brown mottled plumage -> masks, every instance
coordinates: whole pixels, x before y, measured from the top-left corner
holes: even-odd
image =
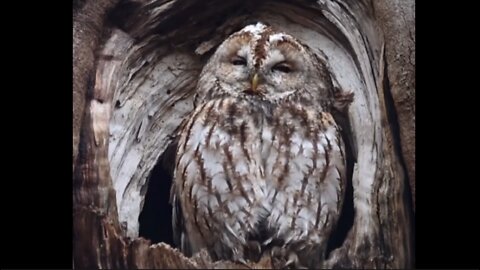
[[[205,247],[214,259],[228,259],[239,262],[258,261],[265,252],[269,253],[278,267],[307,267],[318,266],[323,261],[327,242],[340,214],[345,186],[345,151],[339,129],[330,113],[332,106],[345,106],[352,99],[334,93],[331,79],[325,66],[308,48],[292,37],[259,23],[251,25],[232,35],[221,44],[202,71],[197,88],[196,107],[181,131],[176,158],[175,177],[172,192],[175,209],[174,214],[175,237],[182,251],[189,256]]]

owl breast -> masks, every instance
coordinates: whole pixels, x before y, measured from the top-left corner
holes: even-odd
[[[329,233],[336,221],[344,193],[345,167],[344,147],[337,127],[329,113],[316,111],[294,103],[272,104],[255,99],[235,98],[222,98],[208,101],[196,108],[182,131],[177,150],[174,187],[174,199],[181,209],[184,229],[181,241],[188,242],[188,251],[194,253],[205,247],[214,259],[246,260],[257,260],[263,252],[275,250],[284,256],[304,261],[313,255],[319,258],[323,255]]]

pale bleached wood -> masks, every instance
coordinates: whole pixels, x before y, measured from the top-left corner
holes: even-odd
[[[186,53],[179,52],[171,53],[164,45],[145,55],[138,51],[145,47],[144,43],[133,45],[123,33],[118,31],[106,44],[115,48],[115,44],[130,44],[125,53],[115,53],[115,58],[123,58],[121,75],[124,79],[117,82],[114,100],[113,114],[110,124],[110,134],[109,157],[113,182],[117,195],[117,204],[119,208],[120,221],[126,226],[128,237],[136,237],[138,233],[138,217],[142,207],[145,191],[146,180],[159,157],[171,142],[176,129],[183,119],[193,109],[193,89],[196,83],[196,75],[200,69],[199,63]],[[123,35],[122,42],[118,41],[117,35]]]

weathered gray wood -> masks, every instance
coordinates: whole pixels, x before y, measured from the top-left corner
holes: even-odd
[[[78,1],[74,3],[76,8],[73,19],[73,95],[72,99],[73,117],[73,150],[72,163],[74,169],[75,161],[77,156],[80,133],[80,129],[83,119],[87,89],[92,86],[94,82],[95,66],[95,57],[94,53],[97,48],[102,37],[102,30],[104,26],[104,19],[108,10],[116,4],[119,0],[103,0],[99,1]]]
[[[404,194],[408,179],[414,188],[414,85],[414,39],[411,35],[412,31],[413,1],[399,2],[321,0],[317,2],[307,1],[176,1],[139,1],[125,13],[124,20],[117,21],[117,28],[109,30],[96,57],[96,68],[91,58],[75,63],[85,70],[96,73],[91,99],[74,103],[78,117],[85,108],[80,145],[74,179],[74,258],[76,267],[99,268],[217,268],[244,267],[226,262],[212,262],[200,254],[190,259],[164,244],[151,246],[147,240],[138,239],[138,217],[143,205],[147,179],[159,157],[173,140],[176,130],[193,107],[192,102],[197,75],[208,56],[225,37],[248,22],[260,20],[293,34],[328,61],[340,89],[355,92],[355,100],[348,113],[356,157],[353,181],[355,218],[354,224],[342,246],[332,252],[327,263],[328,267],[361,268],[407,268],[413,265],[410,210]],[[75,92],[86,91],[85,76],[77,76]],[[267,259],[252,266],[259,268],[270,267]],[[89,27],[78,20],[78,27]],[[407,36],[408,41],[397,42]]]
[[[123,32],[116,31],[110,40],[106,42],[106,47],[116,49],[113,55],[118,61],[122,61],[121,68],[122,79],[116,82],[113,113],[110,123],[110,135],[109,158],[111,166],[111,173],[115,189],[117,193],[117,204],[120,210],[120,220],[126,226],[129,237],[136,237],[138,233],[138,218],[143,202],[145,181],[159,157],[169,144],[176,129],[183,119],[192,109],[193,90],[196,82],[196,76],[201,67],[198,61],[192,60],[191,55],[180,52],[172,52],[164,45],[160,45],[148,55],[141,50],[148,46],[144,43],[134,45]],[[123,49],[115,48],[122,43]],[[110,63],[111,69],[116,64]]]

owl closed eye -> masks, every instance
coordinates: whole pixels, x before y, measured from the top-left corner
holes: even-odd
[[[306,99],[325,99],[331,95],[331,80],[326,74],[326,68],[307,47],[288,34],[276,32],[271,28],[261,24],[248,26],[241,31],[234,34],[221,44],[214,55],[205,68],[203,74],[208,70],[210,77],[201,76],[199,84],[206,85],[215,84],[221,86],[222,91],[214,93],[208,90],[204,95],[212,96],[225,93],[230,95],[239,96],[246,95],[277,103],[289,98],[302,97]]]

